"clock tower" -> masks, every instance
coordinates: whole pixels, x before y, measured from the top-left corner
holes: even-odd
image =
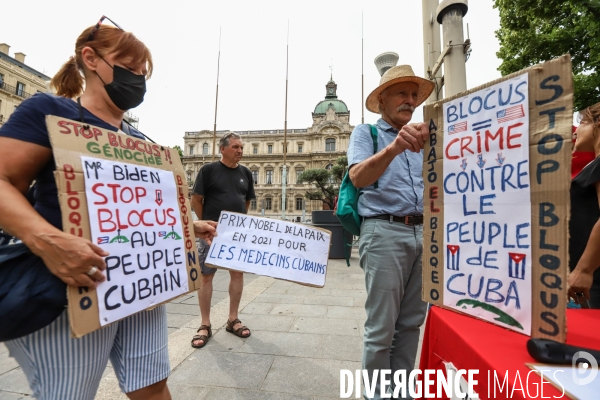
[[[325,99],[337,99],[337,92],[336,94],[337,89],[337,85],[333,80],[331,77],[330,80],[326,85],[326,95]]]

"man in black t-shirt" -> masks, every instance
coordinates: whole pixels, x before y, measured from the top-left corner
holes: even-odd
[[[241,213],[247,213],[251,200],[255,198],[252,175],[249,169],[238,164],[243,154],[243,144],[240,135],[229,131],[220,139],[219,144],[222,156],[220,161],[213,162],[202,167],[197,176],[191,201],[192,207],[198,217],[203,220],[218,221],[221,211],[229,211]],[[211,302],[213,287],[212,283],[216,269],[206,267],[205,262],[206,256],[209,246],[204,242],[200,240],[199,254],[202,276],[202,285],[198,292],[198,296],[202,321],[197,333],[192,340],[192,346],[196,348],[204,347],[212,335],[210,317]],[[230,299],[230,307],[226,330],[242,338],[250,336],[250,330],[241,323],[238,318],[238,311],[243,289],[243,272],[229,271],[230,275],[229,295]]]

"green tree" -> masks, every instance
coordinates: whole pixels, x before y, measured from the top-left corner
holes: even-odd
[[[310,190],[306,192],[305,197],[310,200],[317,200],[327,204],[330,209],[334,209],[335,205],[335,199],[338,193],[340,184],[347,170],[347,156],[340,156],[330,170],[320,168],[307,170],[301,173],[298,179],[299,183],[304,182],[312,184],[316,187],[316,190]]]
[[[600,97],[600,77],[598,73],[600,65],[600,0],[495,0],[494,7],[500,11],[500,29],[496,31],[496,36],[499,40],[501,48],[496,55],[503,60],[499,68],[503,76],[541,62],[556,58],[567,53],[571,54],[574,77],[574,110],[580,110],[599,101]]]
[[[173,149],[177,150],[178,153],[180,158],[183,158],[184,154],[183,151],[179,145],[175,145],[174,147],[173,145]]]

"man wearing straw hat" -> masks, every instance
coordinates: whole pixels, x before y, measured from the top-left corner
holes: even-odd
[[[407,377],[414,367],[419,337],[419,329],[426,315],[426,304],[421,299],[422,278],[423,184],[422,171],[423,160],[422,149],[429,136],[428,124],[422,122],[409,124],[415,108],[427,99],[435,86],[431,81],[415,76],[410,65],[401,65],[389,69],[382,77],[379,85],[368,97],[366,103],[367,109],[382,116],[375,125],[377,132],[378,150],[375,155],[369,125],[358,125],[352,133],[348,152],[349,174],[354,186],[363,190],[358,202],[358,211],[362,219],[359,247],[360,265],[364,271],[367,295],[363,358],[363,369],[368,370],[371,378],[374,370],[391,370],[393,378],[395,371],[404,370]],[[380,390],[378,376],[374,399],[380,399]]]

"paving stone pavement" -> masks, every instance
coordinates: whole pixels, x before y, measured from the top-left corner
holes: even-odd
[[[195,349],[190,346],[190,341],[200,323],[198,301],[195,293],[186,294],[168,303],[169,351],[172,373],[168,381],[173,400],[209,399],[238,400],[328,400],[340,398],[340,369],[356,370],[361,368],[363,326],[365,319],[364,302],[366,297],[362,271],[358,266],[358,257],[355,249],[348,269],[344,260],[329,260],[325,288],[315,288],[246,273],[239,319],[252,330],[251,338],[241,339],[225,331],[224,325],[228,315],[229,300],[228,295],[229,274],[225,271],[218,271],[214,281],[213,305],[211,309],[213,337],[203,349]],[[6,347],[0,343],[0,400],[31,399],[32,394],[25,377],[18,365],[8,354]],[[119,389],[116,378],[109,362],[95,400],[118,400],[127,398]]]

